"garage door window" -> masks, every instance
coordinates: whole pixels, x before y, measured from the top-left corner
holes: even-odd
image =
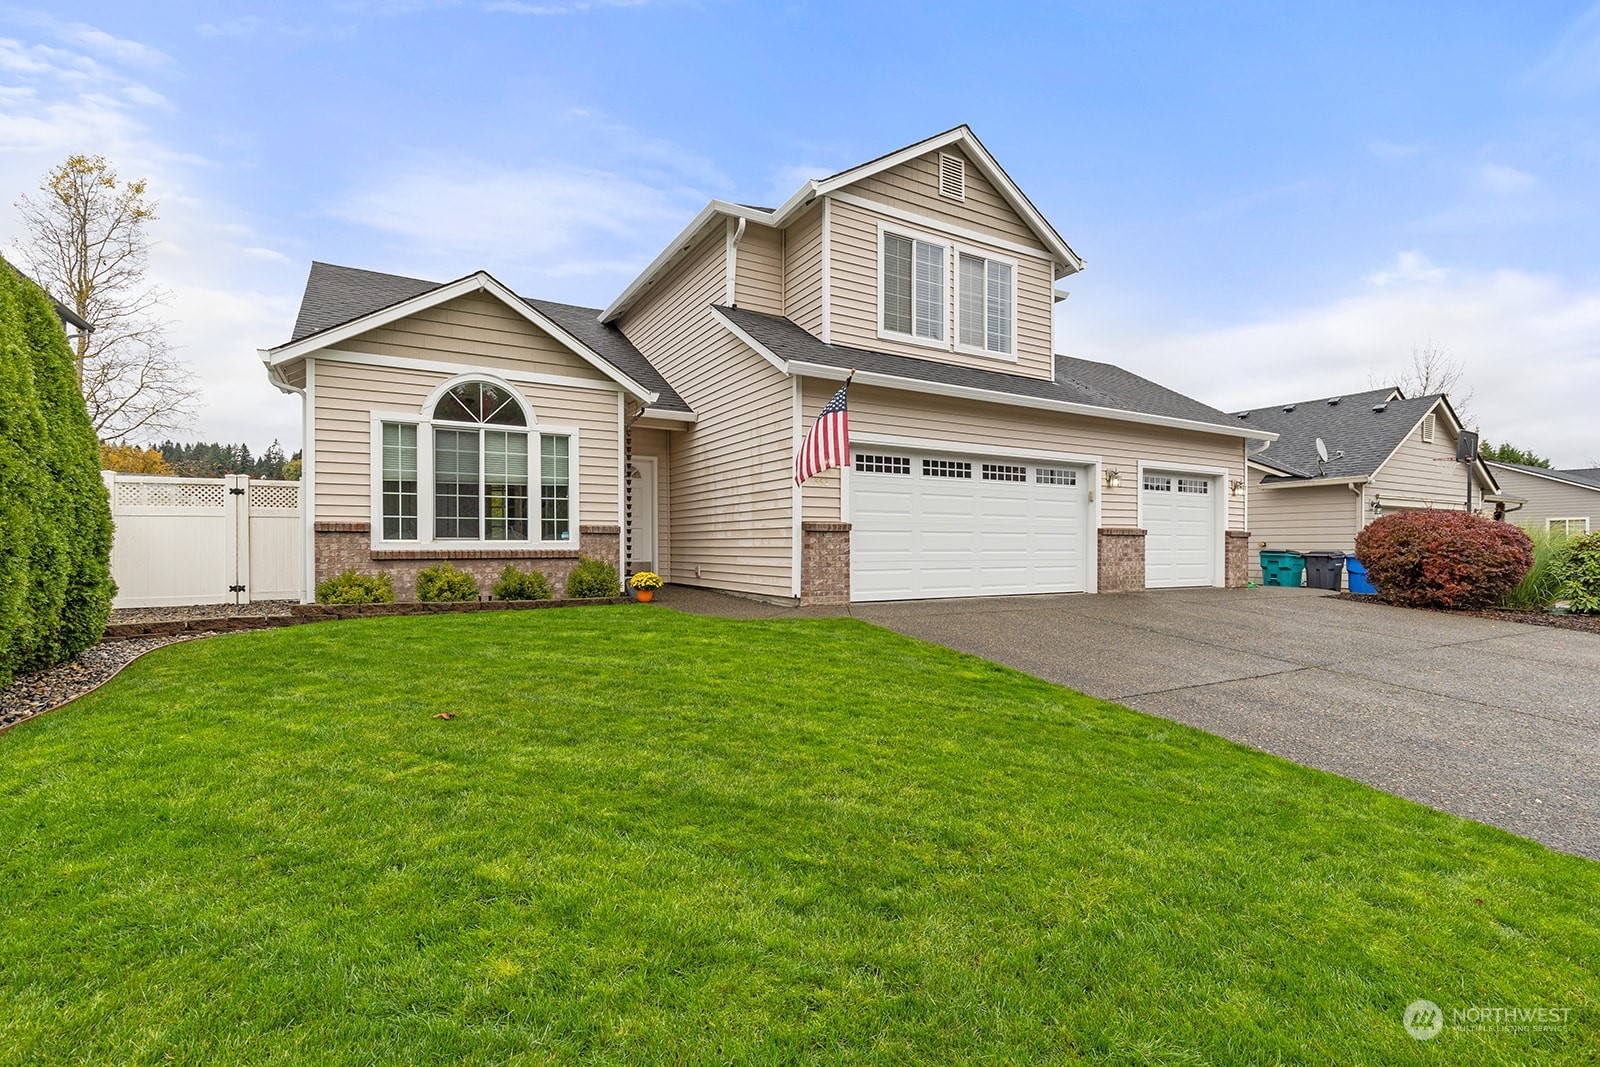
[[[1077,482],[1077,474],[1074,470],[1062,468],[1036,468],[1035,475],[1038,484],[1065,486],[1075,486]]]
[[[1146,491],[1161,492],[1172,492],[1172,478],[1168,476],[1145,474],[1143,480],[1143,487]]]
[[[1203,494],[1209,493],[1209,480],[1193,478],[1180,478],[1178,480],[1178,493]]]
[[[911,474],[912,466],[910,457],[859,454],[854,457],[854,469],[860,472],[904,475]]]
[[[936,477],[972,479],[972,466],[971,462],[933,459],[923,459],[923,476],[928,477]]]
[[[1023,466],[985,463],[982,467],[982,476],[985,481],[1027,482],[1027,468]]]

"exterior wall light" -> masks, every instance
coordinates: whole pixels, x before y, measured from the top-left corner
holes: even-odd
[[[1245,495],[1245,482],[1241,479],[1234,479],[1230,481],[1230,487],[1231,495],[1235,497],[1241,497]]]
[[[1105,484],[1106,488],[1114,490],[1120,488],[1120,472],[1114,469],[1106,471],[1105,480]]]

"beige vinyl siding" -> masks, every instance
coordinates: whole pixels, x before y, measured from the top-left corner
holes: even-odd
[[[464,364],[463,370],[476,366],[493,371],[517,371],[606,380],[599,370],[493,296],[476,291],[337,344],[337,350]]]
[[[821,336],[822,318],[822,207],[818,203],[785,230],[784,246],[785,264],[785,314],[794,322],[815,336]]]
[[[1509,495],[1525,498],[1528,502],[1519,510],[1508,512],[1507,520],[1528,529],[1544,529],[1549,518],[1588,518],[1590,532],[1600,532],[1600,488],[1590,489],[1495,466],[1494,473],[1504,492]]]
[[[1396,506],[1462,509],[1466,507],[1467,471],[1462,464],[1455,462],[1456,436],[1443,417],[1438,417],[1432,443],[1422,441],[1420,428],[1413,427],[1391,457],[1380,467],[1367,487],[1367,500],[1393,501]],[[1475,510],[1485,488],[1475,480],[1473,494]]]
[[[1362,505],[1361,494],[1344,483],[1310,487],[1273,488],[1261,485],[1262,472],[1253,469],[1250,473],[1250,574],[1259,581],[1261,571],[1258,553],[1264,548],[1271,550],[1352,552]]]
[[[1097,487],[1103,526],[1136,527],[1138,520],[1138,466],[1197,466],[1227,470],[1221,490],[1227,492],[1227,482],[1243,477],[1243,450],[1239,439],[1191,431],[857,385],[850,391],[850,424],[852,435],[876,434],[962,444],[976,451],[1005,456],[1007,448],[1064,452],[1101,460],[1104,470],[1116,469],[1121,475],[1119,490]],[[814,494],[809,481],[803,492],[806,519],[837,519],[838,489],[819,485]],[[809,419],[837,388],[839,383],[808,379],[804,383],[804,409]],[[1229,529],[1243,529],[1244,501],[1229,495]],[[852,445],[854,450],[889,448],[885,446]]]
[[[1000,236],[1011,242],[1045,250],[1044,246],[1030,227],[964,153],[954,147],[932,152],[847,186],[844,191],[884,202],[900,209],[941,220],[949,224]],[[938,191],[938,157],[942,152],[965,160],[966,194],[964,202],[943,198]]]
[[[671,582],[671,479],[673,433],[660,429],[635,427],[632,431],[632,455],[654,457],[657,461],[657,573]]]
[[[712,320],[709,304],[720,302],[724,288],[725,239],[718,233],[695,250],[617,323],[620,328],[668,379],[696,412],[697,422],[673,438],[671,452],[672,519],[671,526],[673,581],[778,597],[792,596],[792,502],[790,492],[792,398],[790,380]]]
[[[947,315],[943,347],[933,347],[879,336],[880,302],[879,222],[910,235],[921,233],[941,242],[946,237],[860,207],[836,201],[830,204],[830,336],[833,343],[1046,379],[1053,377],[1051,322],[1053,289],[1049,261],[1016,255],[995,246],[955,239],[955,245],[1016,263],[1016,317],[1014,343],[1017,359],[967,354],[953,349],[954,324]],[[945,253],[945,302],[948,311],[955,288],[955,255]]]
[[[737,247],[735,285],[736,303],[739,307],[775,315],[784,315],[784,232],[775,228],[749,222]]]
[[[371,421],[373,413],[420,413],[428,395],[452,374],[374,367],[340,361],[336,357],[318,356],[314,368],[315,518],[319,521],[371,521],[371,460],[373,447]],[[579,461],[579,523],[616,525],[618,518],[618,395],[615,391],[513,382],[536,413],[537,424],[577,429]]]

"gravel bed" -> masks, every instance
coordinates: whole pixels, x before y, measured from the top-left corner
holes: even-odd
[[[1563,615],[1527,610],[1497,609],[1480,609],[1468,610],[1429,608],[1413,609],[1434,611],[1449,615],[1473,617],[1600,634],[1600,616],[1584,615]],[[1384,603],[1374,596],[1342,592],[1336,595],[1338,599],[1356,602]]]
[[[230,604],[113,609],[109,622],[113,624],[136,624],[228,618],[263,618],[291,614],[291,607],[299,601],[261,601],[248,604]]]
[[[174,635],[100,643],[86,650],[73,660],[41,671],[19,677],[10,685],[0,690],[0,731],[72,701],[103,684],[140,656],[153,649],[181,641],[191,640],[200,635]]]

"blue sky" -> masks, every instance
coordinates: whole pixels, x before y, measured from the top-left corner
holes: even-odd
[[[72,3],[0,9],[0,189],[11,202],[70,151],[102,152],[127,176],[147,176],[162,208],[152,273],[173,292],[174,334],[206,391],[195,436],[298,443],[298,404],[267,386],[254,350],[286,340],[311,258],[443,280],[484,267],[527,295],[604,306],[710,197],[775,204],[800,184],[966,121],[1087,262],[1058,311],[1058,349],[1119,364],[1225,409],[1353,391],[1405,364],[1413,347],[1435,342],[1466,366],[1474,422],[1567,466],[1600,464],[1600,137],[1600,5],[1563,3],[1398,5],[1168,4],[929,5],[378,0],[310,5]],[[16,213],[0,209],[0,245],[17,235]]]

